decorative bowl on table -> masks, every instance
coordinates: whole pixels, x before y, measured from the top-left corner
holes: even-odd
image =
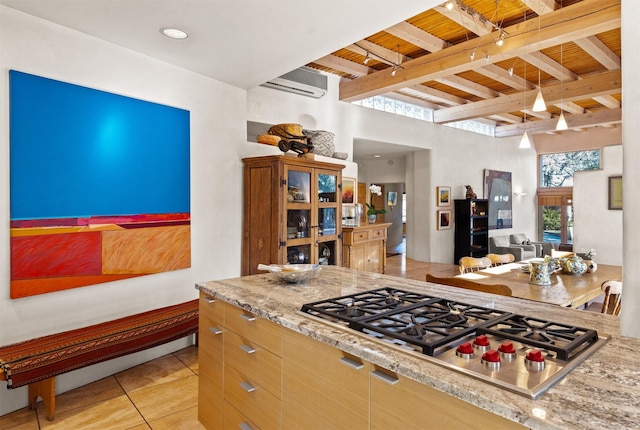
[[[258,265],[258,270],[263,270],[268,271],[276,277],[290,283],[300,283],[315,277],[321,269],[321,266],[316,264],[307,264],[263,265]]]

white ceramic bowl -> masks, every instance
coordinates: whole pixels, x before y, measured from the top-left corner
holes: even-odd
[[[301,283],[316,276],[321,269],[321,265],[311,264],[289,264],[285,265],[259,265],[258,270],[266,270],[268,271],[278,278],[290,283]]]

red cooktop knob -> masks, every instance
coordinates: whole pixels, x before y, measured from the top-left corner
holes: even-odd
[[[489,350],[483,354],[482,359],[483,361],[488,362],[495,363],[500,362],[500,356],[498,351],[494,350]]]
[[[507,354],[512,354],[516,352],[515,347],[514,347],[512,342],[503,342],[498,349],[501,352]]]
[[[462,354],[473,354],[474,350],[472,345],[470,342],[466,342],[464,343],[463,343],[457,347],[457,353]]]
[[[544,357],[543,353],[539,350],[536,349],[531,351],[527,353],[526,357],[529,361],[538,362],[544,362]]]
[[[485,335],[478,335],[474,340],[474,344],[478,346],[489,346],[490,344],[488,337]]]

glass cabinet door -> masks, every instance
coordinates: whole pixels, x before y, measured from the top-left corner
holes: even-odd
[[[333,203],[337,202],[337,176],[334,174],[322,173],[317,174],[318,182],[318,203]]]
[[[288,202],[303,203],[310,203],[311,193],[311,171],[302,171],[287,169],[287,198]]]

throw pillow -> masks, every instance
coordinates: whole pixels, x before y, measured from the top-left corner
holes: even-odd
[[[335,146],[333,141],[335,134],[327,131],[319,130],[303,130],[303,132],[306,136],[310,138],[310,142],[314,148],[312,153],[328,157],[332,157],[334,153]]]

